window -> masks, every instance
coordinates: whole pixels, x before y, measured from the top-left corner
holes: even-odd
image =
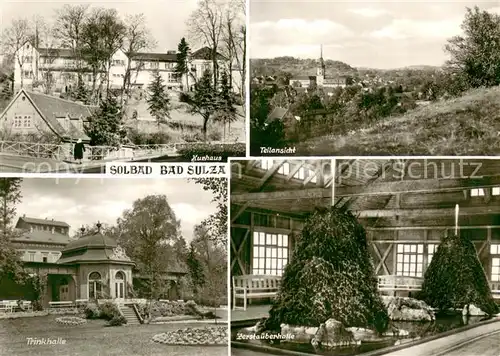
[[[124,298],[124,282],[125,278],[123,272],[120,271],[116,273],[115,278],[115,298]]]
[[[492,190],[492,194],[493,196],[497,196],[500,195],[500,187],[493,187]]]
[[[23,120],[23,127],[26,128],[30,128],[32,124],[32,119],[31,115],[24,115]]]
[[[308,172],[309,176],[313,176],[312,177],[310,181],[313,183],[316,183],[317,181],[316,172],[312,170],[309,170]]]
[[[28,259],[30,262],[34,262],[35,260],[35,252],[28,252]]]
[[[500,280],[500,244],[491,244],[490,247],[490,254],[492,255],[491,264],[491,281],[494,282],[499,282]]]
[[[13,124],[14,128],[21,128],[23,123],[23,117],[20,115],[15,115]]]
[[[159,69],[159,63],[157,62],[150,62],[150,68],[153,69]]]
[[[123,66],[125,65],[125,61],[123,60],[113,60],[112,63],[112,65],[117,66]]]
[[[282,234],[270,234],[262,232],[253,232],[253,254],[252,273],[258,275],[276,275],[281,276],[288,261],[288,235]]]
[[[278,172],[279,174],[288,175],[290,171],[290,164],[286,162],[282,164],[282,165],[278,170]]]
[[[473,188],[475,189],[471,189],[471,197],[485,196],[484,195],[484,190],[481,188]]]
[[[97,272],[92,272],[91,274],[90,272],[88,279],[89,279],[88,290],[88,295],[89,299],[96,299],[100,297],[101,291],[101,275]]]
[[[305,178],[305,171],[304,167],[301,167],[294,176],[294,178],[302,180],[306,179]]]
[[[48,257],[44,256],[43,258],[43,262],[46,263],[48,262]]]
[[[260,163],[260,168],[266,170],[268,170],[272,168],[273,164],[273,160],[271,159],[262,159]]]
[[[402,276],[406,276],[421,277],[423,270],[423,244],[397,244],[397,256],[396,275]]]
[[[33,61],[33,57],[31,56],[26,56],[24,59],[24,63],[31,63]]]
[[[429,244],[427,248],[428,256],[427,264],[428,266],[431,262],[433,256],[437,250],[437,249],[439,245],[437,244]]]

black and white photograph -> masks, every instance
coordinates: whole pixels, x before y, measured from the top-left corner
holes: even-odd
[[[500,314],[500,160],[490,159],[387,158],[327,159],[272,159],[231,161],[230,196],[231,353],[236,356],[295,355],[314,355],[465,356],[478,355],[493,356],[499,354],[498,338]]]
[[[86,2],[36,1],[4,1],[0,5],[0,168],[2,172],[44,173],[49,172],[78,173],[104,173],[106,162],[155,162],[226,161],[229,156],[245,156],[246,148],[245,119],[246,37],[245,0],[191,0]]]
[[[500,128],[498,122],[498,102],[500,78],[500,7],[498,1],[365,1],[249,0],[250,156],[259,156],[455,156],[495,156],[499,154],[498,139]]]
[[[0,355],[24,356],[33,355],[46,356],[93,355],[148,356],[179,355],[228,356],[227,259],[227,179],[163,179],[31,178],[0,178]]]

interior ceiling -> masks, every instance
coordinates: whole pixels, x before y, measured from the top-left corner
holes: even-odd
[[[467,160],[461,159],[451,160],[437,159],[425,160],[357,159],[355,160],[337,160],[334,167],[335,185],[331,185],[332,177],[331,160],[274,160],[270,169],[263,169],[258,165],[258,161],[242,161],[232,167],[231,188],[231,205],[248,209],[259,209],[297,216],[303,216],[318,207],[326,207],[333,205],[351,210],[365,223],[375,226],[407,226],[423,224],[436,225],[454,225],[455,204],[460,205],[459,214],[461,223],[471,225],[495,224],[500,214],[500,197],[492,197],[486,193],[484,197],[470,199],[470,188],[500,186],[500,162],[496,160]],[[313,182],[309,176],[299,180],[293,173],[297,171],[297,167],[305,167],[317,177]],[[285,174],[278,168],[284,164],[289,165],[289,173]]]

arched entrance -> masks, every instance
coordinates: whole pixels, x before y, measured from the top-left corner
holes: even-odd
[[[118,271],[115,276],[115,298],[117,299],[121,299],[125,298],[125,276],[123,272],[119,271]]]
[[[88,288],[88,295],[89,299],[96,299],[100,297],[102,291],[102,287],[101,276],[99,272],[93,272],[89,274],[88,281],[89,279]]]

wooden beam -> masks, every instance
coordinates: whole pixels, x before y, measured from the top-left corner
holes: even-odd
[[[303,164],[302,162],[297,164],[292,165],[292,164],[290,165],[291,167],[290,171],[287,177],[286,178],[287,181],[289,181],[294,178],[295,174],[304,166],[304,162]]]
[[[267,170],[265,174],[261,179],[257,188],[257,190],[262,190],[262,189],[268,180],[277,172],[284,162],[285,161],[279,161],[277,162],[273,162],[273,166],[269,169]]]
[[[440,209],[432,208],[427,209],[384,209],[368,210],[354,211],[352,212],[360,218],[370,218],[391,217],[398,216],[411,217],[434,216],[444,216],[442,215],[454,216],[455,210],[454,208],[444,208]],[[481,206],[477,207],[462,207],[460,210],[460,216],[481,215],[496,214],[500,214],[500,206]]]
[[[454,229],[454,226],[435,225],[437,226],[418,226],[396,227],[366,227],[365,230],[368,231],[381,231],[404,230],[439,230]],[[463,226],[459,227],[463,230],[472,229],[491,229],[500,228],[500,225],[480,225],[476,226]]]
[[[498,177],[487,177],[479,179],[433,179],[411,180],[384,182],[375,182],[368,185],[348,186],[335,186],[335,193],[336,197],[345,196],[390,195],[401,193],[428,193],[448,191],[463,191],[464,187],[475,188],[483,188],[500,186],[500,176]],[[328,188],[310,188],[287,191],[256,193],[245,193],[238,196],[232,196],[232,202],[241,201],[286,199],[292,197],[297,199],[308,198],[331,198],[333,192]],[[295,171],[291,171],[287,179],[291,179],[298,170],[299,166],[297,166]]]
[[[238,217],[240,217],[243,212],[248,208],[249,204],[249,202],[245,203],[239,208],[239,209],[236,214],[233,215],[231,219],[231,224],[236,221]]]

